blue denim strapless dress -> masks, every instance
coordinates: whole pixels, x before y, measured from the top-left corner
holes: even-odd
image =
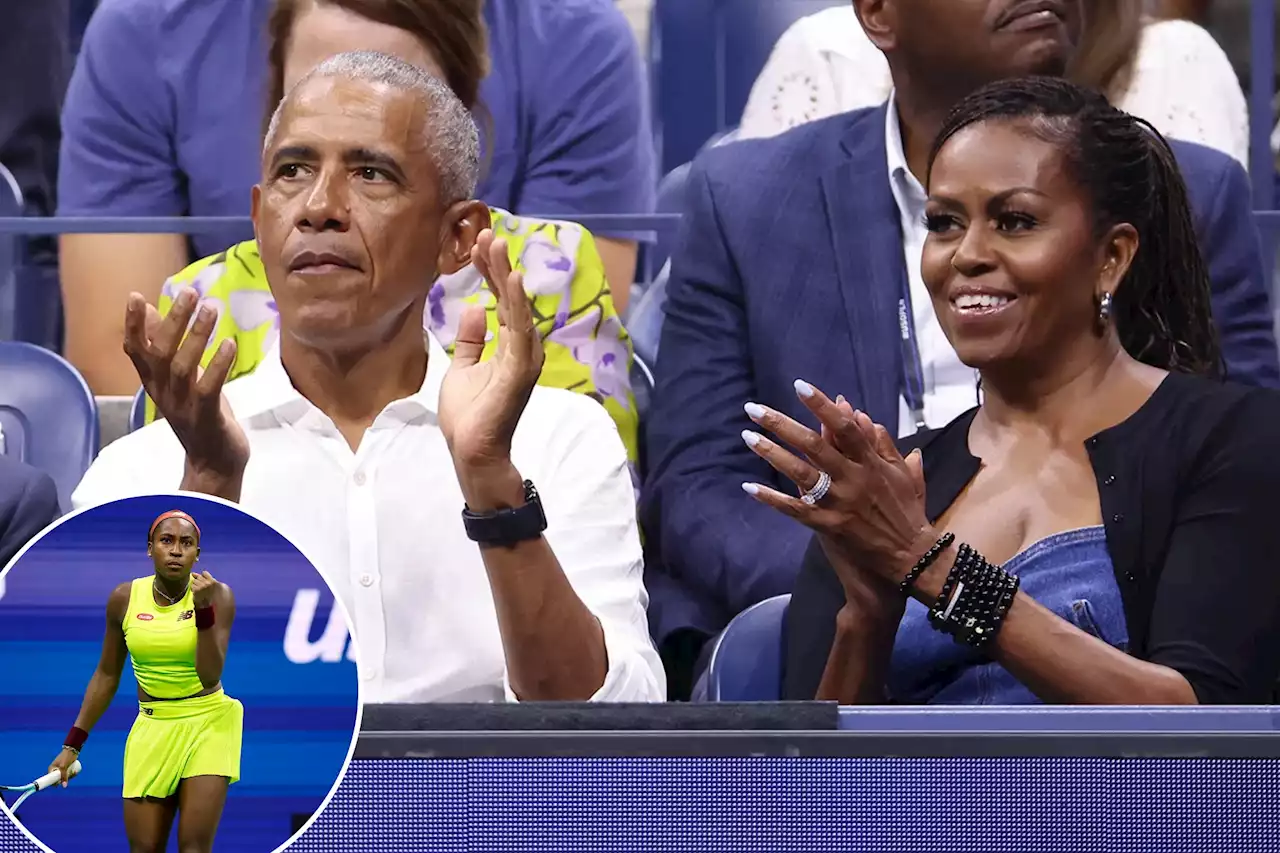
[[[1036,542],[1009,560],[1003,569],[1021,578],[1020,591],[1077,627],[1122,650],[1128,650],[1128,632],[1119,589],[1107,548],[1104,527],[1098,526],[1059,533]],[[1040,700],[998,664],[933,628],[928,622],[926,606],[911,599],[896,636],[887,687],[891,702],[917,704],[997,705],[1040,704]]]

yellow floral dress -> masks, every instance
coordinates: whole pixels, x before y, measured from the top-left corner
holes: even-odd
[[[539,384],[586,394],[601,403],[615,422],[634,468],[638,449],[638,417],[629,375],[633,354],[631,341],[616,312],[593,236],[582,225],[524,218],[493,209],[492,227],[496,236],[508,241],[513,268],[522,270],[537,329],[543,338],[546,358]],[[264,272],[256,242],[248,241],[194,263],[165,282],[157,307],[162,315],[170,310],[179,291],[190,286],[218,312],[217,324],[201,363],[207,365],[221,340],[234,337],[238,351],[229,380],[251,373],[275,343],[279,330],[279,315]],[[477,269],[471,267],[438,279],[429,293],[423,326],[452,354],[462,307],[471,302],[487,307],[488,328],[496,336],[486,348],[485,358],[493,354],[498,328],[496,304]],[[155,417],[154,405],[147,400],[147,422]]]

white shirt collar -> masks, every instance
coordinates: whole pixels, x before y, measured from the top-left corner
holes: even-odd
[[[273,412],[288,421],[290,413],[300,415],[315,408],[295,387],[283,367],[278,339],[254,372],[227,385],[226,392],[237,419],[246,419]],[[409,397],[394,402],[386,409],[437,415],[441,385],[451,363],[451,357],[430,333],[424,333],[428,352],[427,368],[421,388]]]
[[[923,185],[910,170],[906,156],[899,113],[896,104],[896,92],[891,91],[886,112],[886,150],[889,174],[892,183],[901,185],[913,195],[921,199],[927,198],[927,193]]]
[[[909,169],[903,143],[900,121],[894,93],[891,93],[886,112],[885,140],[890,188],[903,219],[904,233],[909,229],[923,228],[922,222],[927,196],[926,190]]]
[[[896,104],[896,92],[891,92],[888,101],[886,116],[886,148],[890,180],[897,180],[900,175],[908,172],[905,151],[902,139],[900,119]]]

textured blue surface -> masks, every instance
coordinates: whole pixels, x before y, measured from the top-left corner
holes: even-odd
[[[147,529],[158,514],[174,507],[190,511],[202,528],[202,553],[198,566],[232,587],[238,608],[223,681],[226,691],[245,705],[242,780],[232,787],[218,836],[218,850],[270,853],[292,834],[294,815],[315,812],[342,770],[356,724],[358,688],[355,665],[345,657],[345,624],[333,652],[317,659],[316,640],[324,634],[333,610],[333,597],[313,568],[289,543],[269,528],[229,507],[193,498],[135,498],[89,511],[56,528],[26,554],[4,578],[0,599],[0,784],[20,784],[44,772],[74,720],[101,649],[107,596],[117,584],[152,571],[145,549]],[[21,817],[34,834],[59,853],[126,853],[120,798],[124,741],[137,713],[136,686],[128,667],[116,698],[94,731],[83,753],[84,773],[69,789],[44,792],[25,802]],[[0,851],[33,848],[4,841],[8,822],[0,819]],[[292,619],[294,640],[285,648]]]
[[[965,851],[1189,853],[1274,850],[1280,827],[1280,762],[1258,760],[1164,759],[811,759],[782,758],[572,759],[497,759],[354,762],[341,788],[314,825],[289,849],[298,853],[427,853],[471,851],[707,853],[824,853],[828,851]],[[0,853],[28,851],[0,842]]]

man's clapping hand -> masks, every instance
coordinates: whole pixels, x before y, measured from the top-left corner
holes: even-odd
[[[239,484],[249,457],[249,443],[221,391],[236,356],[235,341],[223,340],[206,369],[199,365],[217,320],[217,311],[207,305],[197,307],[199,300],[197,292],[189,288],[178,295],[169,314],[164,317],[139,294],[131,293],[126,311],[124,350],[135,366],[145,392],[155,404],[160,417],[167,421],[186,451],[186,472],[182,488],[218,494],[233,500],[238,499]]]

